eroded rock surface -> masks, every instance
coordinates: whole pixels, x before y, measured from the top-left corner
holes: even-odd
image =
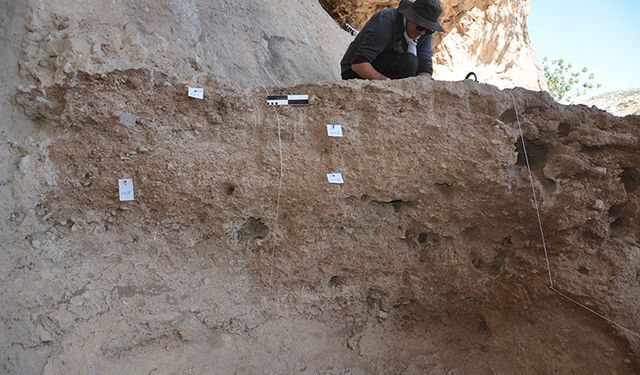
[[[22,18],[27,31],[21,63],[21,72],[25,78],[46,86],[77,70],[95,73],[103,73],[118,69],[141,68],[164,71],[187,80],[197,81],[199,76],[212,75],[233,81],[245,87],[261,84],[289,85],[296,83],[339,79],[339,61],[348,43],[348,34],[340,30],[315,0],[295,1],[274,0],[268,2],[256,0],[247,1],[205,0],[183,1],[100,1],[92,0],[76,3],[63,0],[46,1],[22,0],[17,2],[17,7],[27,9],[14,15]],[[13,11],[14,5],[6,5],[7,11]]]
[[[611,113],[618,116],[636,115],[640,115],[640,88],[636,89],[612,91],[592,97],[582,101],[587,105],[594,105]]]
[[[441,22],[445,30],[444,35],[434,38],[434,78],[455,81],[463,79],[469,71],[476,72],[480,80],[503,88],[517,86],[535,90],[546,89],[544,78],[536,62],[536,58],[529,38],[527,22],[530,6],[530,0],[440,0],[443,7]],[[341,25],[348,22],[360,29],[373,13],[386,8],[397,7],[400,1],[378,0],[359,0],[355,1],[333,0],[320,0],[323,5]]]
[[[473,82],[449,83],[414,79],[392,82],[348,82],[270,89],[271,93],[311,95],[310,106],[268,108],[264,88],[247,91],[217,80],[203,80],[205,100],[188,99],[186,83],[154,70],[127,70],[102,75],[74,72],[60,84],[17,94],[18,105],[49,134],[50,142],[34,153],[17,157],[10,185],[15,195],[27,178],[39,179],[46,190],[33,206],[17,204],[11,213],[11,236],[2,243],[3,265],[0,316],[6,342],[0,369],[9,374],[41,371],[46,374],[79,373],[236,373],[464,374],[608,373],[627,374],[640,372],[638,339],[550,291],[517,120],[521,121],[548,242],[552,274],[559,290],[636,331],[640,330],[640,216],[640,117],[617,118],[592,108],[560,106],[545,94],[520,89],[505,91]],[[134,178],[136,201],[117,202],[117,180],[124,177]],[[344,124],[345,138],[327,138],[325,124]],[[328,185],[325,173],[342,172],[345,185]],[[122,125],[121,113],[137,120]]]

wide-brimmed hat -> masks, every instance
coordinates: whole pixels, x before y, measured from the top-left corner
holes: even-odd
[[[412,2],[408,0],[401,0],[399,7],[399,12],[409,20],[416,24],[425,28],[440,32],[444,32],[443,27],[438,23],[438,19],[442,12],[442,8],[438,0],[416,0]]]

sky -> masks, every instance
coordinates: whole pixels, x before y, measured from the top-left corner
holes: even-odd
[[[532,0],[529,22],[529,33],[538,61],[542,67],[542,58],[557,59],[561,58],[579,68],[585,67],[595,74],[595,81],[603,86],[592,94],[621,89],[640,88],[640,0],[609,0],[605,1],[585,0]]]

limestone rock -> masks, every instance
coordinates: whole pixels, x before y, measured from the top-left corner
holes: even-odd
[[[282,84],[339,79],[339,60],[348,43],[348,35],[340,30],[315,0],[295,1],[276,0],[267,2],[258,0],[235,2],[221,0],[169,1],[103,1],[91,0],[74,6],[65,0],[46,1],[20,0],[19,6],[28,10],[13,15],[20,18],[27,30],[24,43],[24,52],[20,64],[22,76],[46,85],[60,81],[67,74],[80,70],[95,73],[105,73],[113,70],[144,67],[166,71],[183,79],[197,81],[199,76],[212,74],[236,82],[242,86]]]
[[[134,115],[126,112],[122,112],[118,114],[118,119],[121,125],[128,127],[132,127],[136,125],[137,117]]]
[[[590,105],[594,105],[611,113],[618,116],[636,115],[640,115],[640,89],[631,89],[629,90],[621,90],[613,91],[598,95],[581,101],[583,104]]]

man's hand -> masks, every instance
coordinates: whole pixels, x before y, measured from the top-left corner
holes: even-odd
[[[425,77],[429,79],[433,79],[431,74],[426,72],[420,72],[422,73],[418,73],[418,77],[419,76]]]
[[[370,63],[367,62],[363,63],[353,64],[351,67],[353,71],[361,77],[365,79],[372,80],[388,80],[389,78],[380,73],[370,64]]]

